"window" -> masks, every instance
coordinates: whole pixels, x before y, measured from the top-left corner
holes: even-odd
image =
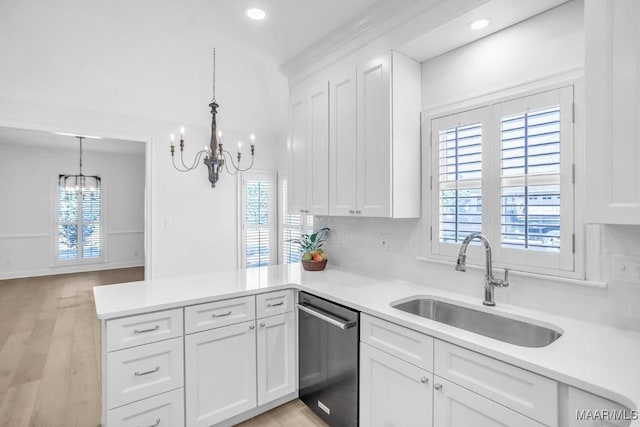
[[[57,235],[56,260],[64,262],[91,260],[100,260],[103,256],[102,237],[103,233],[102,216],[102,194],[100,185],[92,188],[74,187],[68,186],[61,180],[57,188]]]
[[[253,172],[243,174],[242,183],[242,204],[241,227],[242,231],[241,240],[241,268],[250,268],[271,265],[275,259],[274,240],[276,236],[274,218],[274,195],[273,174]]]
[[[432,177],[431,193],[433,222],[431,226],[432,254],[441,257],[451,256],[457,253],[461,241],[471,232],[482,232],[492,243],[494,259],[498,264],[536,272],[574,271],[574,192],[573,155],[574,148],[573,111],[573,87],[571,86],[431,119],[432,169],[438,173]],[[470,259],[476,257],[480,263],[482,255],[477,244],[469,251]]]
[[[313,232],[313,216],[309,215],[289,214],[288,211],[287,186],[287,177],[283,175],[280,179],[280,217],[281,221],[280,225],[281,233],[280,256],[280,263],[285,264],[299,262],[301,255],[296,244],[291,241],[298,238],[304,233],[309,233]]]

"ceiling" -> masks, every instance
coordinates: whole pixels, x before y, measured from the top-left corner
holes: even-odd
[[[48,132],[4,127],[0,127],[0,152],[3,146],[18,146],[28,148],[36,148],[50,150],[66,150],[77,151],[79,147],[78,139],[73,136],[64,136]],[[95,139],[85,138],[83,142],[83,151],[101,153],[115,153],[133,155],[144,155],[145,149],[145,142],[111,139]]]

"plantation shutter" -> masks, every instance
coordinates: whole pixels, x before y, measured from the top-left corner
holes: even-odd
[[[250,268],[270,265],[272,256],[271,243],[273,237],[272,228],[272,193],[273,189],[271,177],[251,174],[247,174],[243,180],[244,203],[243,224],[244,268]]]
[[[288,213],[287,184],[287,177],[283,176],[280,180],[280,206],[281,228],[281,251],[280,262],[284,264],[299,262],[301,255],[296,244],[291,240],[299,239],[303,233],[308,233],[313,231],[313,216],[309,215],[291,214]]]
[[[432,120],[432,138],[434,165],[433,170],[438,173],[431,177],[433,187],[434,225],[431,232],[433,252],[439,254],[452,254],[459,249],[459,244],[470,233],[483,231],[483,146],[486,109],[478,109]]]
[[[573,89],[569,87],[506,102],[498,105],[500,125],[498,154],[500,167],[499,171],[500,195],[499,235],[501,258],[508,263],[573,270],[573,133],[573,119],[572,115]]]

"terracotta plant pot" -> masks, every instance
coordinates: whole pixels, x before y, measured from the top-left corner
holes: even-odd
[[[304,269],[308,271],[319,271],[324,270],[327,264],[327,259],[322,260],[324,261],[301,261]]]

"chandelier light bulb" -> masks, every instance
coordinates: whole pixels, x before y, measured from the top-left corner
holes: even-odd
[[[241,142],[238,142],[237,147],[238,145],[238,152],[241,152],[242,144]]]

